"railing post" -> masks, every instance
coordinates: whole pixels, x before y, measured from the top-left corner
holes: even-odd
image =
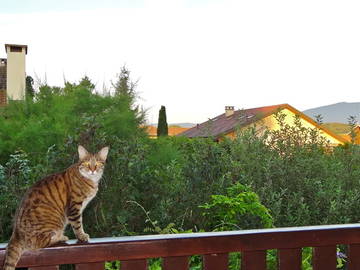
[[[98,262],[94,263],[90,263],[76,264],[75,267],[76,270],[104,270],[105,266],[104,267],[105,263],[103,262]]]
[[[27,269],[29,270],[59,270],[59,266],[41,266],[37,267],[33,267]]]
[[[315,247],[313,250],[313,269],[316,270],[324,270],[322,269],[331,270],[336,270],[336,266],[337,262],[336,257],[336,246],[323,246],[321,247]]]
[[[350,244],[348,248],[348,269],[351,270],[360,270],[360,244]]]
[[[187,270],[189,265],[189,260],[187,256],[180,256],[178,257],[167,257],[163,258],[163,269],[166,270]]]
[[[121,261],[121,270],[147,270],[147,260],[143,259],[138,259],[140,260],[135,260]]]
[[[302,249],[298,248],[293,248],[295,249],[279,249],[278,252],[278,258],[279,270],[301,270],[302,258],[301,260],[302,253]]]
[[[242,270],[266,270],[266,251],[262,250],[257,250],[259,251],[248,251],[242,252],[241,260]]]
[[[228,269],[228,253],[224,253],[222,254],[214,254],[204,255],[204,270],[224,270]]]

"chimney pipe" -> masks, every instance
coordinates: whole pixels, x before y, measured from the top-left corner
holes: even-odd
[[[232,116],[234,113],[234,106],[225,106],[225,116],[228,117]]]

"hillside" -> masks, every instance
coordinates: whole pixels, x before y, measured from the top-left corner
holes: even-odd
[[[324,123],[323,126],[333,132],[337,134],[346,134],[350,132],[350,128],[348,124],[340,123]]]
[[[342,123],[347,124],[349,116],[355,116],[357,120],[360,120],[360,102],[355,102],[351,103],[345,102],[340,102],[342,103],[337,103],[325,106],[318,107],[309,109],[302,112],[314,119],[316,115],[320,114],[323,118],[323,123]]]

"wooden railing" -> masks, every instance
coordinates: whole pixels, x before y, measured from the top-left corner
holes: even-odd
[[[68,245],[43,249],[36,251],[24,253],[17,267],[29,267],[34,270],[53,270],[58,269],[58,265],[65,264],[75,264],[77,270],[97,270],[104,269],[104,261],[121,260],[121,270],[147,270],[147,258],[163,258],[163,270],[183,270],[188,269],[189,256],[197,254],[203,256],[203,269],[210,270],[219,270],[228,269],[228,253],[233,252],[241,252],[241,270],[259,270],[266,269],[266,250],[276,249],[278,258],[278,269],[285,270],[301,270],[301,256],[303,247],[313,247],[313,254],[312,261],[314,270],[327,270],[336,269],[337,253],[337,245],[346,245],[346,268],[351,270],[360,269],[360,225],[354,224],[341,225],[317,226],[271,229],[235,231],[227,232],[199,233],[168,235],[142,236],[92,239],[88,244],[77,244],[73,241],[69,241]],[[0,244],[0,263],[4,258],[6,244]]]

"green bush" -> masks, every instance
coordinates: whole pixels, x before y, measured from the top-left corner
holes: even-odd
[[[39,157],[47,151],[50,146],[55,145],[61,149],[68,144],[79,143],[92,147],[96,147],[100,144],[107,143],[106,139],[115,136],[119,138],[128,139],[134,136],[145,136],[144,131],[139,128],[144,119],[137,109],[132,109],[133,101],[128,95],[100,95],[94,91],[94,86],[88,78],[84,77],[78,84],[66,83],[64,88],[52,87],[45,85],[41,86],[34,99],[28,98],[24,101],[14,101],[0,110],[0,162],[6,161],[7,157],[19,149],[24,151],[33,157]]]
[[[102,95],[95,93],[89,79],[85,78],[77,84],[66,83],[64,88],[43,86],[33,99],[22,102],[14,102],[0,111],[0,241],[7,241],[11,232],[11,221],[17,205],[25,190],[37,180],[47,175],[64,169],[77,160],[76,146],[81,144],[93,151],[109,144],[110,150],[106,170],[100,186],[99,193],[83,214],[85,230],[93,237],[128,235],[149,233],[212,230],[221,222],[233,223],[242,228],[252,228],[269,227],[271,223],[276,227],[358,222],[360,214],[358,204],[360,197],[360,151],[358,146],[351,144],[331,150],[327,142],[320,137],[318,131],[306,128],[296,119],[294,126],[286,125],[280,113],[277,117],[281,128],[277,131],[269,131],[259,136],[255,129],[241,130],[235,140],[225,139],[218,143],[211,139],[193,139],[174,137],[166,137],[155,140],[148,139],[142,129],[143,115],[134,104],[134,92],[119,90],[113,95]],[[208,206],[205,210],[216,214],[203,215],[204,209],[199,205]],[[117,84],[122,90],[127,84]],[[127,75],[123,79],[130,83]]]
[[[207,216],[210,221],[210,227],[215,228],[213,229],[222,231],[260,228],[271,228],[273,225],[273,220],[267,208],[261,204],[257,195],[257,194],[249,190],[249,188],[244,186],[239,183],[237,183],[227,189],[227,195],[212,195],[210,202],[199,207],[204,209],[204,215]]]
[[[115,95],[101,95],[94,92],[94,86],[86,76],[77,84],[66,83],[64,88],[52,87],[45,85],[40,87],[40,91],[35,95],[34,99],[29,98],[25,101],[14,101],[0,110],[0,189],[1,239],[8,239],[11,231],[11,221],[17,205],[25,190],[36,181],[45,176],[65,169],[77,160],[77,145],[81,144],[93,151],[105,145],[116,146],[112,142],[123,141],[129,141],[134,138],[141,139],[146,139],[146,135],[141,126],[144,119],[142,113],[133,108],[133,99],[126,95],[120,93]]]

